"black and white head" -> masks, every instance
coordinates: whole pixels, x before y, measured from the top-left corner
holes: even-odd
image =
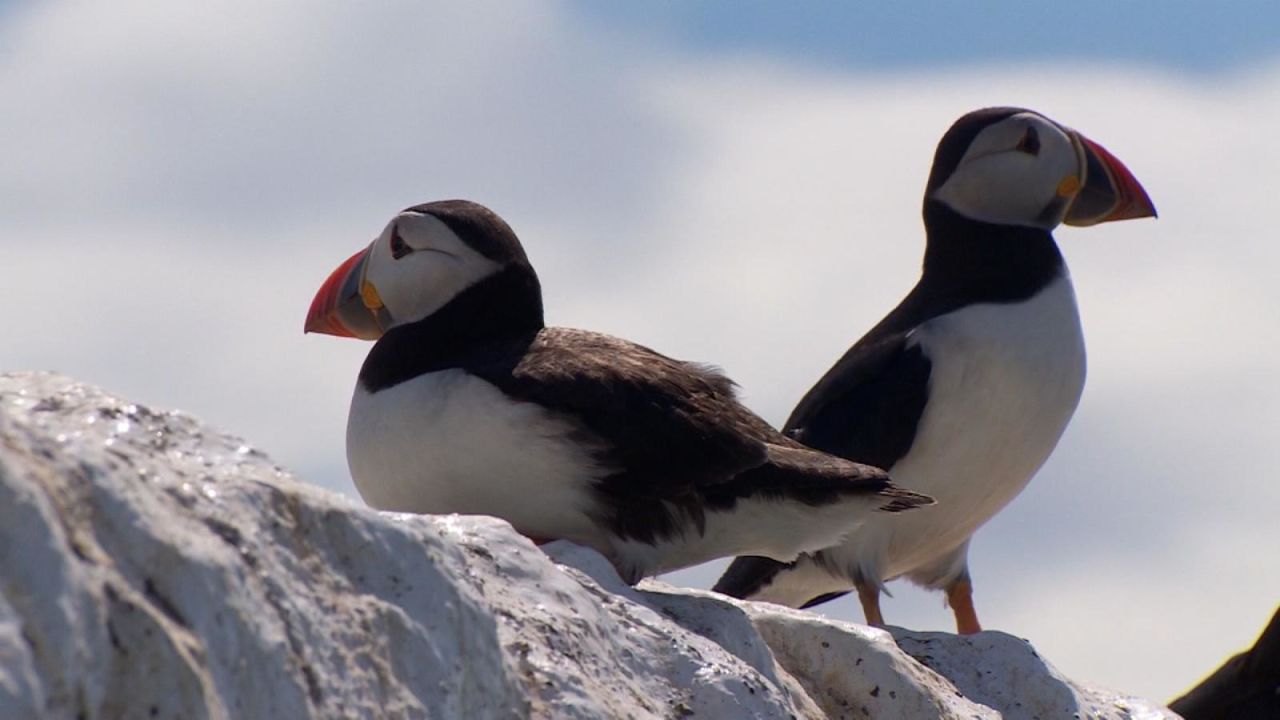
[[[503,219],[484,206],[465,200],[446,200],[417,205],[398,213],[367,248],[362,249],[334,270],[314,297],[305,324],[305,331],[374,340],[395,327],[419,321],[436,313],[470,288],[501,273],[515,271],[529,291],[523,302],[536,304],[540,316],[540,292],[534,272],[515,233]]]
[[[938,145],[925,199],[942,203],[966,218],[986,223],[1035,227],[1050,231],[1061,223],[1082,226],[1117,220],[1156,216],[1155,210],[1147,194],[1128,169],[1109,152],[1080,133],[1055,122],[1034,111],[1018,108],[989,108],[969,113],[955,122]]]

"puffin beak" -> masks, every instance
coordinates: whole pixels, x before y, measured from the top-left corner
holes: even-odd
[[[389,324],[389,316],[374,286],[365,279],[367,262],[373,245],[353,255],[334,270],[320,288],[312,302],[304,326],[304,333],[312,332],[371,340],[379,339]]]
[[[1088,226],[1111,221],[1149,217],[1156,217],[1157,213],[1152,202],[1146,192],[1126,166],[1106,149],[1075,131],[1071,130],[1070,134],[1082,159],[1084,181],[1067,212],[1064,220],[1065,224],[1075,226]]]

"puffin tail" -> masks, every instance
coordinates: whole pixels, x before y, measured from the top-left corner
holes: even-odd
[[[848,461],[797,444],[767,443],[767,461],[742,473],[703,496],[711,505],[749,514],[751,528],[735,554],[754,557],[739,557],[716,586],[716,590],[737,597],[766,599],[796,606],[819,593],[790,598],[789,589],[794,583],[789,579],[777,584],[778,579],[805,576],[817,571],[808,555],[838,545],[873,513],[905,511],[934,503],[933,498],[894,486],[883,469]],[[779,597],[770,587],[788,591],[787,597]],[[800,591],[807,591],[807,583],[801,583]]]
[[[854,495],[880,501],[875,509],[885,512],[900,512],[935,503],[932,497],[895,486],[886,471],[880,468],[847,460],[797,444],[793,445],[768,445],[768,462],[739,475],[737,481],[748,485],[752,491],[768,496],[797,501],[814,506],[845,502]]]
[[[712,591],[740,599],[749,599],[763,588],[771,583],[776,576],[795,563],[783,563],[769,558],[757,556],[742,556],[735,558],[713,587]]]

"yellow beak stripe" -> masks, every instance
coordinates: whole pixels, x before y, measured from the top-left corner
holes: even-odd
[[[365,281],[361,286],[360,293],[362,301],[366,308],[372,311],[380,310],[384,305],[374,285]]]
[[[1073,197],[1081,189],[1081,183],[1077,174],[1069,174],[1058,185],[1056,191],[1057,195],[1064,198]]]

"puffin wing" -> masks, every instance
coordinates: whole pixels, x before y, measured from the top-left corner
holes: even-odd
[[[736,499],[760,492],[782,496],[809,493],[816,499],[852,492],[897,494],[881,469],[827,457],[788,439],[738,402],[729,379],[705,366],[674,360],[635,343],[596,333],[562,328],[547,328],[505,362],[470,369],[515,399],[536,403],[574,421],[584,431],[585,443],[598,445],[600,462],[610,472],[597,482],[597,489],[615,500],[616,516],[608,519],[619,533],[649,541],[674,532],[681,513],[702,527],[706,506],[731,505]],[[903,497],[886,497],[886,506],[901,500],[923,505],[926,499],[903,491]]]
[[[799,402],[784,426],[784,433],[803,444],[840,457],[889,468],[909,450],[927,400],[931,363],[921,347],[911,342],[910,331],[883,333],[874,330],[849,350]],[[741,598],[753,595],[791,564],[762,557],[743,556],[735,559],[714,586],[715,591]],[[807,607],[844,594],[836,593],[813,600]]]
[[[609,335],[564,328],[546,328],[510,361],[470,368],[514,399],[536,403],[572,420],[599,444],[609,465],[619,473],[645,479],[650,489],[635,487],[636,492],[664,494],[685,485],[711,485],[727,482],[740,472],[769,462],[768,439],[787,442],[779,433],[736,401],[732,382],[710,367],[675,360],[642,346]]]
[[[932,364],[922,347],[912,341],[909,331],[868,337],[853,346],[800,401],[785,424],[783,432],[807,446],[859,462],[889,468],[906,454],[911,446],[928,398],[929,380]]]

